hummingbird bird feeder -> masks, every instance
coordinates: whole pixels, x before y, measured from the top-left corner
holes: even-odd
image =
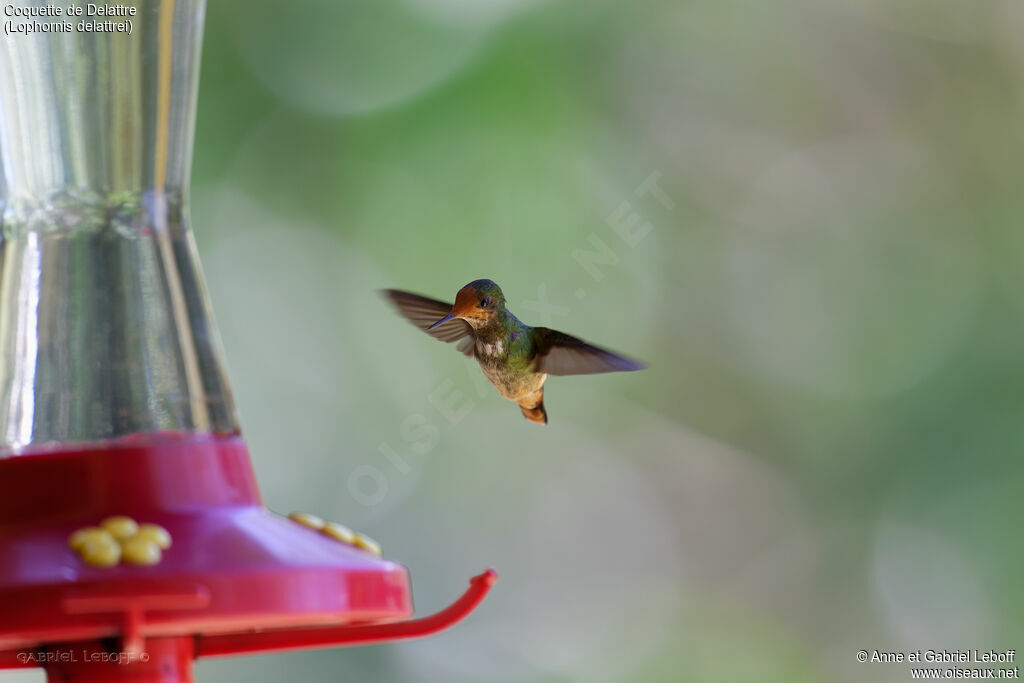
[[[3,36],[0,48],[0,520],[0,668],[44,668],[50,681],[191,681],[194,658],[382,642],[431,634],[463,618],[482,600],[497,576],[489,570],[471,580],[467,593],[436,615],[413,620],[408,572],[400,564],[381,558],[373,540],[311,515],[278,516],[263,507],[245,443],[242,439],[189,223],[187,195],[204,5],[203,0],[148,0],[129,5],[110,33],[76,29],[74,20],[22,12],[16,22],[49,26]],[[31,10],[49,4],[22,0],[14,5]]]

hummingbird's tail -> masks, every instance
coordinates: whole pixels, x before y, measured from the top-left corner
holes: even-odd
[[[524,416],[529,421],[540,424],[547,424],[548,420],[546,410],[543,403],[543,388],[517,401]]]

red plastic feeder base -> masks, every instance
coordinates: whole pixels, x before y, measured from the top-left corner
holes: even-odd
[[[60,450],[0,459],[0,654],[0,668],[45,667],[51,680],[191,681],[191,659],[200,657],[376,642],[433,634],[465,616],[482,600],[496,576],[490,571],[475,578],[463,598],[435,616],[407,622],[413,607],[405,568],[274,514],[263,507],[242,438],[147,438],[89,448]],[[88,566],[68,544],[69,534],[113,515],[127,515],[142,523],[156,523],[168,529],[173,541],[158,564],[148,566],[119,565],[107,568]]]

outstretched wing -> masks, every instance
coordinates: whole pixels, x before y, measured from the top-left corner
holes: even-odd
[[[545,327],[535,327],[533,331],[537,350],[535,359],[534,371],[555,375],[572,375],[641,370],[648,366],[642,363],[592,345],[576,337]]]
[[[472,329],[468,323],[460,319],[452,319],[432,329],[428,328],[451,311],[451,304],[430,298],[399,290],[386,289],[381,292],[396,308],[402,315],[417,327],[437,339],[448,343],[468,339],[469,343],[459,343],[458,350],[472,356]]]

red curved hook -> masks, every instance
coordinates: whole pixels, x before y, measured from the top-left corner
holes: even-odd
[[[409,638],[422,637],[436,633],[456,623],[471,613],[487,594],[497,579],[495,570],[489,569],[483,573],[471,579],[469,588],[453,603],[443,610],[427,617],[389,624],[358,626],[338,626],[303,629],[287,629],[245,633],[202,636],[196,636],[195,657],[208,657],[275,652],[289,650],[325,647],[362,645]]]

